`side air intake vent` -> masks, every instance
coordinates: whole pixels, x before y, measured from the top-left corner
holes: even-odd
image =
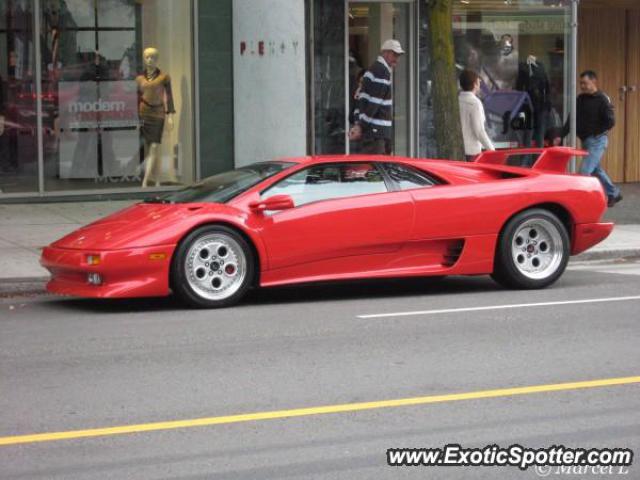
[[[449,244],[446,251],[444,255],[442,265],[448,267],[452,267],[459,259],[464,247],[464,240],[452,240]]]

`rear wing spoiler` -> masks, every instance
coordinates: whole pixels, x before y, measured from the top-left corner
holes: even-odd
[[[575,156],[586,156],[589,152],[568,147],[551,147],[547,148],[538,148],[510,149],[491,151],[485,151],[476,158],[475,163],[490,165],[505,165],[509,157],[527,155],[540,155],[531,168],[534,170],[540,170],[558,173],[566,173],[569,161]]]

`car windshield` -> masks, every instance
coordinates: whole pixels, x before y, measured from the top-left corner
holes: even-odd
[[[151,203],[192,203],[205,202],[224,203],[229,201],[264,180],[296,164],[291,162],[262,162],[243,167],[209,177],[180,191],[148,199],[144,202]]]

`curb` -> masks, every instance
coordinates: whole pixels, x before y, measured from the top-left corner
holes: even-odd
[[[42,295],[47,294],[45,287],[49,277],[26,277],[22,278],[0,278],[0,299],[20,295]]]
[[[17,286],[25,284],[32,284],[45,283],[49,280],[50,276],[40,276],[38,277],[20,277],[4,278],[0,278],[0,287],[10,286],[13,285]]]
[[[635,259],[640,258],[640,248],[629,248],[625,249],[620,249],[602,250],[588,251],[573,257],[571,257],[570,261],[577,262],[584,262],[604,260],[631,259]]]

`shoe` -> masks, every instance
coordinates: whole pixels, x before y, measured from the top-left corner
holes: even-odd
[[[613,207],[624,198],[620,192],[617,196],[613,197],[609,197],[608,200],[607,206],[610,208]]]

